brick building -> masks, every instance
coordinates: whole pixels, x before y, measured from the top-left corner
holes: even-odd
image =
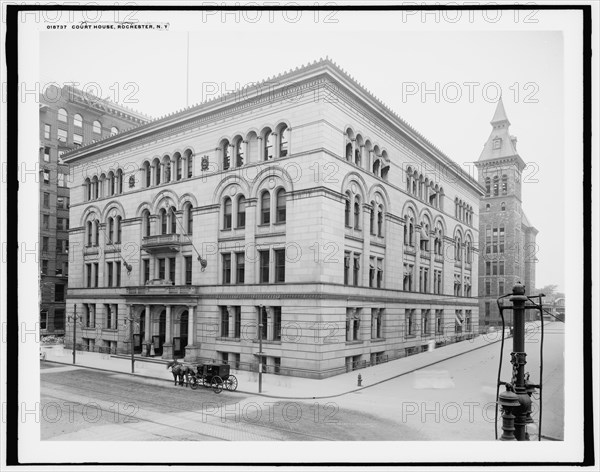
[[[473,335],[478,325],[477,280],[478,201],[484,190],[476,181],[330,60],[323,60],[283,74],[263,84],[194,106],[65,154],[64,159],[71,167],[70,243],[73,257],[66,311],[82,316],[75,333],[82,348],[127,353],[132,349],[129,333],[133,323],[133,350],[143,355],[229,362],[237,368],[255,369],[261,361],[268,372],[322,378],[361,366],[419,352],[431,345],[457,341]],[[264,338],[263,355],[257,358],[259,337]],[[117,174],[122,184],[115,192],[113,177]],[[95,165],[95,175],[81,171]]]
[[[537,259],[536,236],[538,232],[530,223],[522,208],[522,173],[526,165],[517,151],[517,138],[509,134],[510,123],[507,117],[502,100],[500,98],[491,123],[493,129],[476,164],[479,181],[485,188],[485,195],[480,202],[479,237],[480,258],[479,263],[479,292],[480,324],[484,326],[501,324],[497,302],[497,297],[511,292],[513,286],[518,281],[524,284],[528,295],[535,289],[535,270]],[[529,310],[526,315],[534,317],[533,311]]]
[[[61,157],[64,152],[98,139],[104,138],[119,131],[146,123],[149,118],[124,107],[104,101],[70,86],[58,87],[50,84],[40,96],[40,153],[39,157],[40,175],[40,232],[39,236],[40,266],[40,335],[52,334],[63,335],[65,326],[65,297],[69,272],[68,239],[70,198],[69,191],[69,169]]]

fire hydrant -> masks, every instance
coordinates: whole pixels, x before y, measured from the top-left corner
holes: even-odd
[[[362,378],[361,374],[358,374],[358,378],[357,379],[359,388],[361,385],[362,387]]]

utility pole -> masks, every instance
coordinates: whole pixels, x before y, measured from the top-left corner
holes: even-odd
[[[133,315],[133,310],[131,304],[129,307],[129,317],[124,320],[129,323],[130,331],[130,342],[131,364],[131,373],[133,374],[135,370],[134,344],[134,332],[133,325],[134,321],[136,321]]]
[[[82,319],[80,318],[82,317],[77,315],[77,304],[75,304],[74,307],[74,313],[72,317],[71,315],[68,319],[73,321],[73,342],[72,355],[73,361],[72,361],[75,366],[76,362],[76,323],[78,319]]]

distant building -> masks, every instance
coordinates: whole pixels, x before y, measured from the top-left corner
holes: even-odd
[[[240,95],[234,93],[181,111],[66,154],[73,178],[70,239],[73,250],[67,310],[82,315],[75,339],[83,349],[180,358],[192,362],[225,361],[237,368],[256,370],[260,362],[268,372],[320,378],[426,350],[432,344],[454,342],[475,335],[478,327],[477,277],[478,203],[484,189],[469,175],[331,61],[325,60],[277,76],[266,88],[260,84]],[[119,175],[123,183],[115,192],[111,175]],[[130,342],[130,314],[133,318],[133,347]],[[81,172],[94,164],[96,174]],[[264,352],[258,356],[260,337]]]
[[[479,183],[485,188],[485,195],[480,201],[479,230],[479,275],[480,325],[484,326],[501,324],[497,303],[497,297],[512,292],[512,288],[518,280],[525,286],[527,295],[535,293],[535,271],[537,260],[536,236],[538,231],[528,220],[522,208],[522,172],[526,165],[517,151],[517,138],[509,134],[510,123],[506,115],[502,99],[500,99],[491,122],[493,129],[477,162]],[[532,310],[527,310],[527,317],[533,319],[535,315]]]
[[[69,240],[68,233],[70,225],[69,214],[70,199],[69,184],[69,168],[61,159],[62,154],[83,144],[107,137],[120,131],[146,123],[149,118],[126,108],[90,95],[70,86],[58,87],[50,84],[40,96],[40,152],[39,156],[40,176],[40,226],[39,243],[40,265],[40,335],[52,334],[63,335],[65,326],[65,300],[69,271]]]

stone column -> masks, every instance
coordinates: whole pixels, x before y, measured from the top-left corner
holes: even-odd
[[[264,159],[264,150],[262,144],[262,139],[264,139],[260,136],[257,136],[257,155],[258,159],[257,160],[258,162],[262,162]]]
[[[267,335],[266,340],[273,340],[274,334],[274,308],[271,306],[267,306],[265,307],[267,314]]]
[[[184,360],[187,362],[194,362],[198,359],[200,350],[200,346],[195,345],[195,310],[196,306],[192,305],[188,307],[188,344],[185,348],[185,356]]]
[[[156,169],[154,165],[150,165],[151,178],[150,181],[151,186],[156,185]]]
[[[171,328],[171,305],[166,305],[166,317],[165,342],[163,345],[163,350],[162,359],[173,359],[173,350]]]
[[[236,150],[234,144],[229,144],[230,152],[229,150],[230,156],[230,168],[234,168],[237,167],[237,155]]]
[[[145,310],[144,315],[145,325],[144,340],[142,344],[142,356],[148,356],[150,353],[151,337],[150,339],[151,333],[151,329],[150,325],[151,321],[150,312],[150,305],[145,305]]]

